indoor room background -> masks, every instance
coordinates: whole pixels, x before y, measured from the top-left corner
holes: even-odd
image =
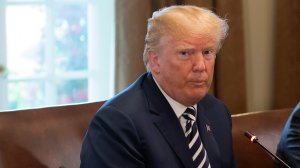
[[[108,2],[92,0],[88,1],[74,0],[75,5],[66,0],[67,8],[62,5],[63,1],[47,1],[39,0],[24,2],[16,0],[0,0],[0,109],[30,108],[44,106],[106,100],[124,89],[145,71],[142,59],[146,29],[146,21],[150,16],[152,12],[162,7],[177,4],[188,4],[207,7],[228,20],[229,26],[229,35],[217,56],[214,83],[211,93],[226,103],[233,114],[263,110],[293,107],[300,101],[300,42],[300,25],[298,16],[300,16],[300,1],[272,0],[245,0],[239,1],[229,0],[117,0]],[[30,44],[35,44],[35,40],[39,42],[39,47],[19,53],[16,46],[21,50]],[[34,36],[25,36],[14,33],[27,29],[35,31]],[[30,53],[44,56],[35,58],[33,62],[27,61],[34,56]],[[24,5],[30,6],[21,10],[17,7]],[[14,17],[19,18],[20,22],[16,25]],[[41,5],[32,11],[32,5]],[[39,27],[35,29],[31,29],[34,25]],[[51,23],[46,23],[43,19]]]

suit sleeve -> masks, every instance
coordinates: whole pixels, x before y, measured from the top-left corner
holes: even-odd
[[[141,143],[138,137],[138,135],[133,123],[128,116],[111,107],[106,107],[100,110],[93,119],[85,136],[82,147],[81,152],[81,168],[86,168],[107,167],[105,168],[120,167],[141,168],[145,167],[144,163],[144,159],[142,154]]]
[[[281,157],[292,167],[300,167],[300,102],[295,109],[294,109],[285,126],[283,132],[280,142],[278,146],[277,153]]]

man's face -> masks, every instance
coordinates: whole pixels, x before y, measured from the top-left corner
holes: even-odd
[[[215,59],[215,54],[216,44],[209,38],[201,37],[203,38],[195,37],[174,38],[171,36],[163,36],[160,40],[157,50],[149,52],[149,59],[151,70],[155,78],[161,87],[170,97],[184,105],[188,106],[196,104],[199,101],[207,94],[213,79]]]

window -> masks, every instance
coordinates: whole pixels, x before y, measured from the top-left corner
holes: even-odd
[[[5,68],[5,72],[0,73],[0,110],[27,108],[92,101],[105,100],[112,96],[114,92],[113,76],[114,64],[114,1],[81,0],[7,0],[5,1],[0,1],[0,36],[5,38],[0,38],[0,65]]]

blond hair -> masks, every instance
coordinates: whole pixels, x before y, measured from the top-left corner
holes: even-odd
[[[179,38],[185,36],[208,37],[212,39],[217,45],[217,51],[221,48],[222,41],[226,38],[228,30],[228,25],[225,19],[221,18],[215,14],[210,10],[207,9],[189,5],[181,5],[177,6],[166,7],[153,13],[152,17],[148,19],[147,33],[145,39],[145,46],[143,56],[143,60],[146,67],[149,72],[148,57],[148,50],[154,50],[158,47],[160,38],[165,35],[170,35]]]

